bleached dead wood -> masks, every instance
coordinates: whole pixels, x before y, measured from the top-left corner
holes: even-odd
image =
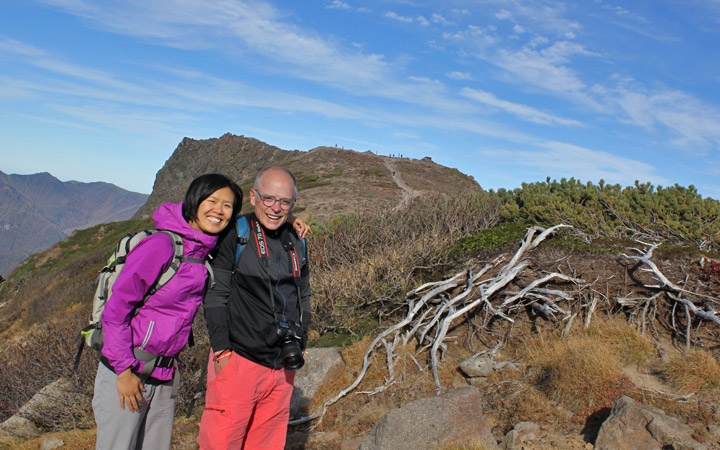
[[[632,248],[638,255],[628,255],[624,253],[622,255],[629,259],[645,265],[641,270],[653,274],[652,282],[657,284],[642,283],[645,288],[660,291],[648,299],[638,299],[618,298],[618,303],[624,306],[631,306],[636,308],[643,307],[641,329],[644,334],[645,328],[647,311],[651,303],[663,294],[673,301],[671,316],[672,328],[682,333],[676,326],[675,321],[676,305],[682,305],[686,314],[685,337],[685,345],[688,350],[691,346],[692,316],[720,325],[720,317],[711,305],[715,303],[720,303],[720,299],[684,288],[687,283],[687,276],[682,285],[669,280],[652,260],[653,252],[660,244],[648,244],[637,240],[637,242],[646,246],[646,250]],[[693,302],[693,298],[698,300],[703,299],[704,305],[702,309]]]
[[[720,303],[720,299],[700,293],[694,292],[686,289],[677,284],[672,282],[665,276],[651,259],[654,251],[660,245],[659,243],[649,244],[638,241],[639,243],[647,246],[648,250],[643,250],[636,248],[631,248],[640,255],[629,255],[622,253],[628,259],[637,261],[647,266],[646,270],[650,272],[655,276],[654,281],[659,284],[644,284],[644,287],[651,289],[657,289],[666,291],[669,298],[683,305],[688,313],[688,327],[691,322],[689,312],[702,319],[714,322],[720,325],[720,318],[715,310],[711,308],[699,309],[690,299],[681,297],[682,293],[692,297],[700,297],[704,298],[706,302]],[[689,329],[685,338],[689,339]]]
[[[584,326],[585,329],[589,328],[591,318],[595,310],[597,304],[598,296],[594,293],[588,310],[588,311]]]
[[[546,229],[538,226],[529,228],[519,248],[508,262],[503,264],[506,257],[502,256],[476,270],[472,267],[462,271],[445,280],[427,283],[408,292],[406,298],[407,313],[403,319],[379,333],[369,345],[363,357],[362,367],[354,381],[346,388],[324,404],[321,410],[311,415],[289,422],[294,425],[322,418],[327,408],[356,388],[364,378],[378,350],[385,349],[389,378],[385,380],[385,386],[394,382],[395,362],[402,355],[398,347],[406,345],[415,338],[419,354],[427,350],[437,392],[442,390],[439,373],[441,355],[449,339],[448,332],[457,321],[484,308],[487,314],[513,322],[511,314],[524,306],[530,306],[550,317],[557,313],[562,314],[564,319],[572,323],[570,311],[559,306],[556,302],[572,300],[571,296],[564,292],[544,287],[549,283],[554,282],[582,284],[582,280],[559,273],[551,273],[527,283],[520,279],[530,265],[527,254],[558,229],[569,226],[561,224]],[[504,292],[510,283],[524,285],[518,292]]]

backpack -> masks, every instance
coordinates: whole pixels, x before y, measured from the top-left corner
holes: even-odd
[[[88,325],[81,330],[77,338],[78,347],[72,371],[77,371],[84,344],[99,352],[103,346],[103,333],[101,321],[103,310],[112,293],[112,287],[124,267],[128,254],[142,239],[156,233],[162,233],[171,237],[173,245],[173,256],[168,269],[161,273],[151,286],[140,303],[133,312],[134,317],[149,298],[169,282],[177,272],[182,262],[187,262],[204,264],[208,271],[208,285],[214,285],[214,275],[207,259],[185,257],[182,237],[176,233],[166,230],[156,230],[152,229],[128,234],[119,240],[112,255],[108,259],[106,265],[101,269],[96,281],[97,286],[93,299],[93,303]],[[156,355],[134,348],[134,356],[139,360],[146,361],[140,378],[145,381],[155,367],[168,367],[177,365],[176,358]]]

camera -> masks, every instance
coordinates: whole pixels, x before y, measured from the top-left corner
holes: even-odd
[[[281,357],[284,367],[289,370],[297,370],[304,366],[304,361],[301,343],[302,341],[300,324],[280,321],[266,330],[265,338],[267,343],[272,346],[279,346],[281,350]]]

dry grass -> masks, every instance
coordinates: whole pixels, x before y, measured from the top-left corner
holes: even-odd
[[[400,210],[384,207],[350,216],[339,216],[320,227],[308,241],[311,265],[314,315],[324,320],[316,325],[320,335],[330,331],[353,332],[363,336],[377,323],[368,325],[368,317],[375,317],[379,311],[387,312],[397,300],[425,277],[435,276],[435,272],[449,262],[449,248],[459,239],[496,225],[499,220],[499,205],[496,198],[484,193],[470,193],[453,197],[437,196],[418,198]]]
[[[720,386],[720,365],[716,359],[708,351],[697,349],[692,349],[688,352],[673,354],[663,366],[661,370],[664,378],[682,393],[713,392],[717,393]]]
[[[585,332],[589,338],[602,342],[604,346],[608,347],[619,361],[625,364],[633,364],[639,367],[645,364],[654,351],[652,343],[645,337],[623,320],[615,316],[602,318],[592,323],[591,325]]]
[[[398,349],[398,360],[392,380],[388,372],[385,353],[381,350],[376,352],[372,363],[357,387],[330,407],[316,431],[341,431],[345,438],[369,433],[383,416],[392,409],[400,407],[414,400],[435,395],[434,383],[431,372],[426,367],[422,356],[417,356],[412,345]],[[346,367],[328,375],[318,389],[311,410],[319,409],[325,401],[335,396],[354,381],[362,368],[363,358],[371,339],[366,338],[343,349],[343,357],[346,363]],[[447,387],[465,386],[467,381],[458,373],[455,364],[449,363],[441,368],[440,375]],[[419,366],[413,358],[419,361]]]
[[[469,443],[464,445],[454,445],[441,447],[439,450],[491,450],[489,447],[481,443]]]
[[[620,376],[620,361],[608,346],[602,345],[595,339],[587,335],[577,335],[565,339],[540,337],[534,338],[526,341],[526,360],[534,367],[538,376],[537,383],[541,390],[567,407],[577,409],[584,407],[592,401],[587,397],[594,388],[613,381]]]
[[[562,413],[562,408],[559,408],[557,403],[552,401],[542,392],[534,388],[531,381],[519,377],[515,379],[507,379],[497,383],[498,388],[492,410],[498,414],[492,427],[500,430],[500,434],[504,435],[519,422],[525,421],[529,422],[553,424],[562,422],[565,418]]]
[[[62,405],[43,412],[40,418],[32,417],[39,425],[51,430],[90,426],[92,422],[88,417],[95,373],[97,366],[97,359],[94,351],[86,348],[77,373],[73,373],[72,366],[76,348],[74,340],[82,322],[53,321],[45,324],[35,326],[25,332],[22,340],[18,340],[0,350],[0,421],[8,418],[45,386],[61,378],[74,380],[74,394],[88,399],[87,403],[79,401],[70,405]]]
[[[523,340],[517,351],[520,357],[532,367],[532,371],[536,376],[536,386],[544,393],[566,407],[583,415],[611,405],[616,398],[632,388],[621,375],[622,366],[629,363],[640,364],[647,360],[652,350],[651,344],[631,327],[614,320],[597,320],[590,329],[576,332],[563,338],[557,334],[543,334]]]
[[[52,433],[44,435],[34,439],[26,440],[10,437],[6,437],[0,438],[0,450],[36,450],[40,448],[44,440],[53,437],[61,439],[65,444],[60,448],[76,450],[94,450],[96,441],[96,429],[76,429],[60,433]]]

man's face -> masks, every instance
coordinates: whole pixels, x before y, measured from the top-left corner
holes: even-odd
[[[294,187],[292,179],[285,171],[278,169],[270,169],[264,173],[258,183],[257,190],[254,188],[250,190],[250,203],[254,206],[256,215],[261,224],[268,230],[275,230],[285,223],[294,203]]]

